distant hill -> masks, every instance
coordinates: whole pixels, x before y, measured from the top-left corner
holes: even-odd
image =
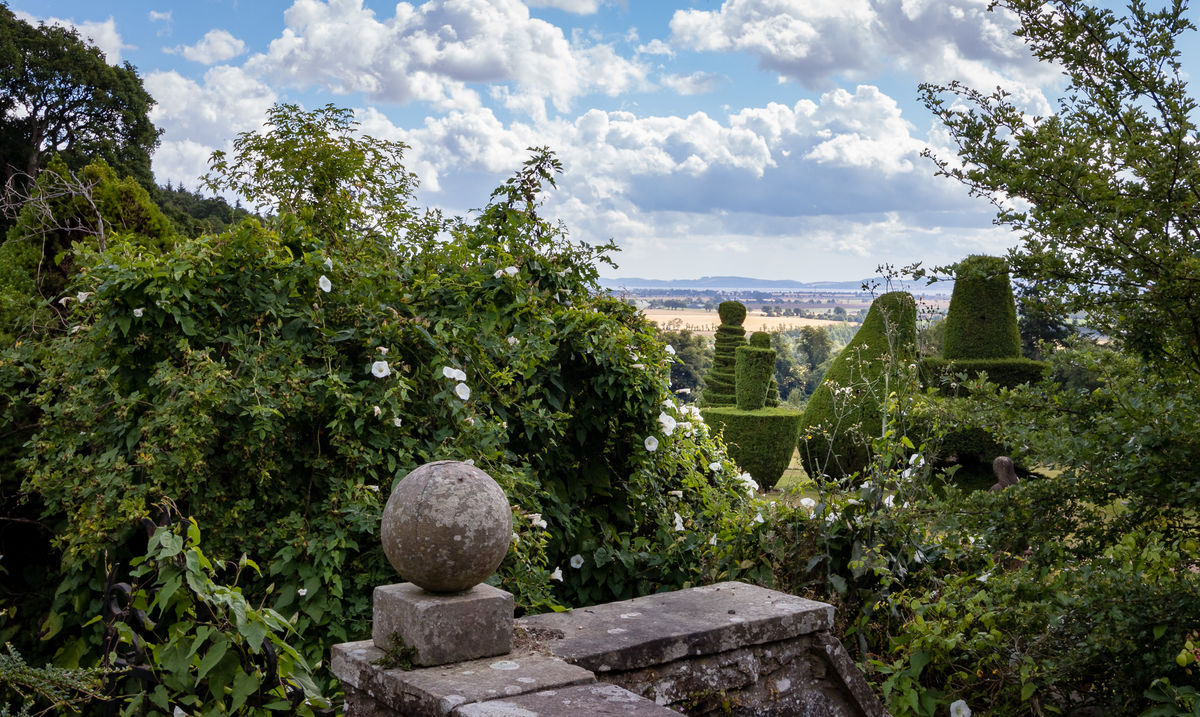
[[[786,291],[791,290],[861,292],[864,281],[871,280],[802,282],[791,280],[782,280],[760,279],[736,276],[708,276],[695,279],[677,279],[667,280],[632,277],[602,278],[598,282],[607,289],[648,289],[747,290],[767,291],[774,290]],[[907,286],[909,290],[923,291],[927,293],[951,293],[953,285],[950,281],[928,288],[923,285]]]

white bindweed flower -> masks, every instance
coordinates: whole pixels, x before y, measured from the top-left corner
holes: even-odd
[[[529,516],[531,525],[536,528],[545,529],[548,527],[547,522],[543,518],[540,513],[534,513]]]
[[[682,532],[685,528],[682,517],[678,512],[674,512],[674,530],[678,532]]]
[[[676,351],[673,347],[672,345],[667,345],[665,348],[666,353],[670,355],[676,355]]]
[[[517,346],[520,342],[519,338],[514,336],[510,336],[506,339],[510,346]]]
[[[811,517],[813,516],[817,504],[815,500],[809,497],[804,497],[799,502],[801,507],[806,509]]]
[[[79,302],[83,302],[87,300],[87,298],[91,296],[93,292],[78,292],[75,299]]]
[[[985,583],[988,581],[991,575],[991,570],[982,574],[978,577],[976,579],[978,582]]]
[[[755,496],[759,488],[759,485],[748,472],[741,472],[736,478],[741,482],[743,487],[751,497]]]
[[[965,701],[960,699],[954,702],[950,706],[950,717],[971,717],[972,712]]]
[[[378,346],[376,350],[382,355],[386,355],[388,353],[389,349],[386,347],[382,346]]]
[[[372,363],[370,371],[376,378],[383,378],[389,376],[391,372],[388,362],[381,360]]]
[[[141,318],[144,314],[144,308],[141,307],[133,309],[132,314],[135,318]]]
[[[466,460],[462,462],[467,465],[473,466],[475,465],[474,460],[475,459],[466,459]]]
[[[331,258],[326,258],[323,263],[323,267],[328,271],[332,271],[333,267],[333,262]]]
[[[554,571],[549,576],[551,580],[562,582],[563,580],[563,575],[560,567],[556,567]]]
[[[894,495],[886,495],[883,499],[883,504],[888,508],[894,508]]]
[[[377,417],[381,415],[382,414],[382,410],[379,406],[375,405],[374,407],[373,405],[373,415]]]
[[[518,268],[514,266],[509,266],[502,270],[509,276],[515,276],[518,272]]]
[[[306,588],[301,588],[297,590],[297,595],[300,597],[304,597],[308,594],[306,593],[308,592]]]
[[[676,420],[665,412],[660,412],[658,419],[659,422],[662,427],[664,435],[671,436],[677,425]]]
[[[683,497],[683,491],[679,490],[673,490],[668,492],[669,495],[681,498]]]
[[[402,421],[400,417],[397,417],[393,418],[393,424],[395,427],[399,427],[402,425]]]
[[[470,388],[464,383],[458,383],[455,387],[454,392],[461,400],[465,401],[470,398]]]
[[[579,569],[583,566],[584,560],[580,554],[576,554],[571,557],[569,561],[571,568],[575,569]]]
[[[717,543],[717,537],[714,533],[710,538],[708,542],[709,545],[715,546]]]
[[[318,280],[318,285],[321,290],[326,293],[331,292],[332,288],[331,282],[327,276],[321,275]]]
[[[708,467],[711,471],[715,472],[719,472],[722,468],[721,462],[711,462]]]
[[[494,272],[493,276],[498,279],[502,277],[504,272],[500,269],[499,269]]]
[[[756,514],[753,523],[760,524],[764,523],[764,519],[761,512]]]
[[[634,363],[636,364],[632,364],[632,368],[640,370],[644,370],[645,368],[644,364],[638,363]]]
[[[644,445],[647,451],[653,452],[657,450],[659,443],[656,437],[652,436],[648,436],[644,441]]]

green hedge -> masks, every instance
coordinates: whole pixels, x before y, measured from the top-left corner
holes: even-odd
[[[777,380],[775,374],[774,365],[769,372],[769,382],[766,390],[765,403],[765,407],[777,407],[781,403]],[[749,340],[750,345],[762,348],[771,348],[771,333],[761,331],[752,333]]]
[[[724,438],[730,456],[759,483],[760,487],[765,490],[773,488],[779,481],[790,462],[799,430],[802,414],[783,408],[765,408],[754,411],[745,411],[730,407],[713,407],[700,409],[705,422],[715,432],[724,430]]]
[[[1015,358],[1022,356],[1015,304],[1006,261],[997,257],[970,255],[957,265],[955,283],[946,319],[946,328],[942,354],[946,359],[982,359]]]
[[[986,372],[989,381],[1008,388],[1027,383],[1035,384],[1043,378],[1047,367],[1046,363],[1025,358],[985,359],[961,359],[953,360],[936,357],[930,357],[922,360],[920,365],[922,381],[927,386],[945,389],[945,378],[964,373],[970,378],[975,378],[982,372]]]
[[[804,412],[798,442],[805,470],[814,478],[823,474],[838,479],[864,469],[869,462],[871,437],[879,435],[882,427],[882,414],[878,399],[882,392],[881,379],[887,371],[906,367],[916,356],[916,305],[912,296],[904,292],[890,292],[879,297],[874,301],[862,326],[851,341],[832,362],[823,380],[810,399]],[[836,401],[832,389],[835,385],[843,390]]]
[[[738,347],[746,345],[745,329],[741,326],[746,314],[746,309],[739,301],[721,302],[717,310],[723,322],[716,331],[713,362],[705,381],[706,388],[702,397],[702,404],[708,406],[732,406],[736,404],[736,351]]]
[[[776,353],[773,349],[754,346],[740,346],[736,351],[736,404],[738,409],[748,411],[756,410],[764,407],[770,380],[774,368]]]

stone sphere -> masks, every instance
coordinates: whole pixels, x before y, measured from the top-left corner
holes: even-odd
[[[392,492],[382,514],[381,537],[386,556],[402,578],[430,592],[451,593],[467,590],[481,583],[497,569],[508,551],[512,536],[512,514],[505,493],[488,474],[472,465],[457,461],[439,461],[423,465],[409,473]]]

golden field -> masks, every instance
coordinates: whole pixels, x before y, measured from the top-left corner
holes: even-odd
[[[713,334],[720,322],[717,312],[700,309],[644,309],[641,313],[664,330],[690,330],[697,333]],[[749,311],[743,325],[747,332],[784,330],[798,327],[836,325],[844,322],[831,320],[796,317],[767,316],[760,311]]]

